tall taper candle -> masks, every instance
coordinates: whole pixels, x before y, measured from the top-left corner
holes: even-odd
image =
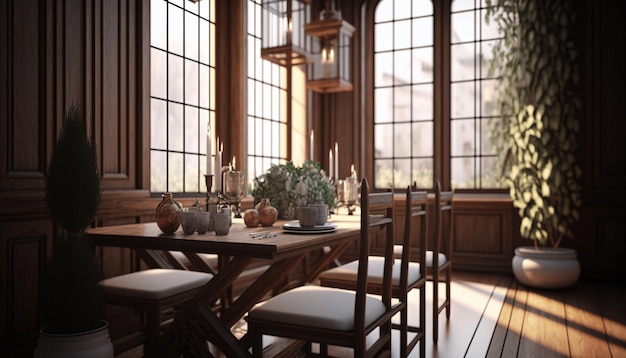
[[[217,141],[217,148],[215,160],[214,189],[215,192],[222,192],[222,174],[221,170],[222,166],[222,159],[223,143],[220,143],[220,140],[218,136]]]
[[[338,163],[339,163],[338,146],[337,142],[335,142],[335,147],[334,164],[335,166],[334,171],[334,175],[338,178],[339,178]]]
[[[329,171],[329,178],[334,178],[334,167],[333,156],[333,152],[331,148],[329,151],[329,165],[328,163]]]
[[[208,175],[212,175],[213,173],[213,168],[211,164],[212,160],[212,145],[210,128],[210,124],[208,124],[207,127],[207,134],[206,138],[207,144],[206,142],[207,147],[206,154],[207,155],[206,160],[206,174]]]
[[[311,130],[310,137],[310,160],[314,161],[314,132],[315,131]]]

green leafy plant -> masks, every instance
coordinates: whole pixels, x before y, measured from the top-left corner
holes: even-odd
[[[72,106],[67,113],[62,130],[55,145],[46,178],[45,199],[48,210],[58,229],[57,242],[52,256],[49,260],[44,273],[41,300],[47,332],[62,334],[84,332],[100,327],[104,316],[104,301],[100,283],[100,274],[95,260],[93,247],[85,238],[84,231],[96,215],[101,196],[100,181],[95,150],[86,136],[86,130],[77,106]]]
[[[496,22],[503,36],[493,48],[493,57],[491,70],[500,76],[498,101],[504,124],[495,135],[499,140],[499,152],[503,154],[503,176],[521,218],[520,232],[522,237],[534,240],[536,246],[549,244],[553,247],[558,247],[564,237],[572,237],[571,224],[579,219],[579,208],[581,201],[579,180],[581,171],[575,160],[575,153],[579,128],[578,111],[581,105],[574,91],[578,81],[577,52],[573,42],[570,38],[570,28],[573,21],[572,1],[562,0],[487,0],[487,19]]]
[[[273,206],[278,210],[278,214],[280,218],[290,219],[295,217],[295,209],[298,207],[321,203],[327,204],[330,208],[334,208],[336,195],[333,187],[330,182],[330,178],[326,174],[321,168],[319,163],[307,160],[300,168],[291,162],[287,162],[284,164],[272,165],[265,174],[255,178],[255,186],[251,193],[255,200],[255,204],[259,202],[261,198],[268,198]]]

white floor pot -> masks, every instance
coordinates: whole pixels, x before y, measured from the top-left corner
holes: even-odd
[[[110,339],[108,327],[108,323],[105,321],[102,327],[91,331],[74,334],[56,334],[46,333],[45,328],[40,331],[40,336],[34,354],[34,358],[52,358],[63,357],[72,358],[77,357],[110,358],[114,357],[114,349]]]
[[[536,249],[533,245],[515,248],[515,255],[512,261],[512,266],[514,274],[518,281],[523,284],[532,287],[546,289],[561,289],[573,286],[578,280],[580,276],[580,265],[577,259],[577,254],[575,250],[568,248],[550,248],[544,247]]]

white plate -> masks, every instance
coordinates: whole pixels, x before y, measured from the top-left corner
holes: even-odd
[[[282,225],[283,229],[290,232],[307,233],[331,232],[335,230],[337,226],[335,224],[327,222],[323,225],[319,225],[311,227],[301,227],[298,221],[292,221]]]

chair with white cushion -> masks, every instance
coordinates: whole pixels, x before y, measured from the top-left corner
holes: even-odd
[[[453,196],[453,191],[442,191],[440,182],[438,180],[435,187],[434,230],[434,240],[433,251],[426,251],[427,275],[428,279],[433,281],[433,302],[432,306],[433,326],[433,342],[437,345],[438,337],[439,315],[445,308],[446,314],[446,318],[449,319],[451,312],[451,291],[452,269],[452,230],[453,208],[452,204]],[[445,300],[439,305],[439,282],[445,283]]]
[[[407,357],[419,340],[420,343],[420,356],[425,356],[426,300],[426,292],[425,288],[426,276],[426,265],[420,265],[420,261],[425,263],[425,250],[427,234],[426,209],[426,192],[413,192],[407,186],[405,202],[405,213],[404,232],[402,245],[395,245],[393,250],[398,252],[400,259],[396,259],[393,266],[392,283],[392,293],[394,298],[398,298],[404,305],[400,313],[400,324],[394,324],[392,328],[400,330],[400,357]],[[319,279],[322,286],[335,287],[349,289],[355,289],[357,280],[359,262],[356,260],[328,270],[320,274]],[[368,280],[368,293],[381,294],[384,257],[373,256],[369,258]],[[420,303],[419,326],[408,326],[408,292],[413,289],[420,289]],[[419,239],[420,249],[420,258],[419,262],[410,262],[410,255],[411,240],[415,235]],[[415,220],[419,220],[419,232],[414,230]],[[409,342],[408,338],[408,332],[416,333]],[[393,236],[387,240],[393,242]]]
[[[162,314],[164,310],[183,304],[195,296],[200,289],[214,276],[208,273],[175,269],[149,269],[130,273],[106,279],[101,282],[104,294],[105,302],[109,304],[134,308],[146,312],[146,337],[144,341],[144,352],[156,344],[161,334]]]
[[[373,235],[383,234],[393,238],[393,193],[376,193],[370,194],[367,180],[363,178],[361,186],[361,232],[359,240],[359,257],[358,280],[356,290],[349,290],[311,285],[299,287],[281,293],[254,307],[247,315],[248,331],[246,339],[251,342],[253,357],[261,357],[263,353],[262,339],[264,335],[288,338],[305,341],[310,354],[312,343],[320,343],[320,356],[328,356],[328,345],[333,345],[353,348],[355,357],[373,356],[391,349],[391,318],[404,306],[401,302],[391,305],[391,276],[393,256],[392,244],[386,247],[381,296],[367,295],[368,264],[370,241]],[[378,333],[367,336],[378,328]],[[366,337],[376,341],[367,341]]]

